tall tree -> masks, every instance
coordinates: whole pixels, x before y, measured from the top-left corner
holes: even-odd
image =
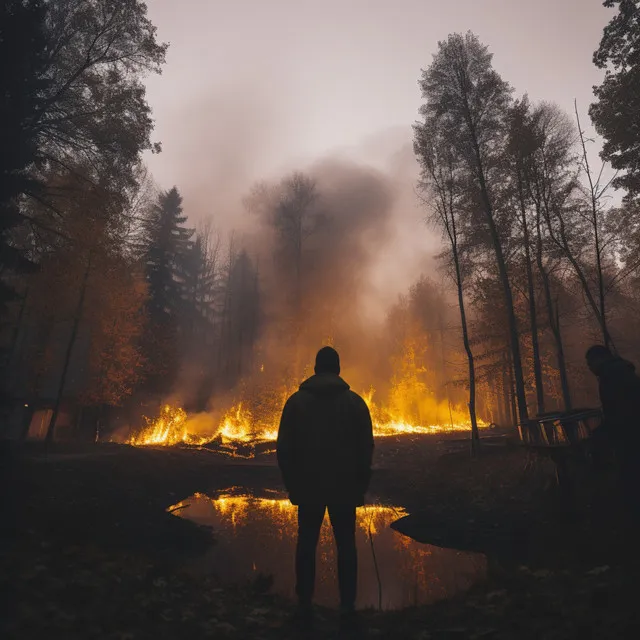
[[[291,356],[288,360],[298,376],[301,369],[300,342],[307,312],[305,308],[305,294],[309,276],[308,266],[308,240],[319,228],[324,218],[318,208],[319,195],[315,180],[304,173],[295,172],[274,185],[259,184],[245,201],[247,208],[261,216],[267,228],[273,235],[273,255],[274,275],[278,281],[278,294],[280,310],[283,348],[291,350]],[[291,371],[284,376],[291,376]]]
[[[544,394],[539,339],[535,283],[531,253],[531,242],[529,201],[526,185],[526,165],[534,143],[531,129],[527,126],[530,108],[528,98],[524,98],[513,105],[510,116],[509,141],[508,148],[515,189],[515,195],[516,206],[520,214],[520,226],[526,281],[533,365],[536,393],[537,411],[538,415],[543,414],[545,410]]]
[[[150,386],[157,386],[159,390],[168,390],[177,372],[178,360],[180,321],[184,317],[185,301],[188,297],[188,293],[185,289],[186,266],[192,246],[191,238],[194,231],[183,226],[187,219],[183,214],[182,199],[177,188],[173,188],[160,194],[156,203],[152,208],[144,225],[144,262],[149,291],[149,300],[148,305],[150,324],[145,340],[146,344],[145,352],[150,364],[151,375]]]
[[[0,313],[15,293],[7,278],[8,272],[19,272],[30,269],[31,265],[24,255],[13,243],[10,235],[13,228],[21,222],[19,199],[24,193],[39,193],[40,183],[33,177],[33,169],[37,159],[38,146],[33,124],[42,106],[42,96],[49,86],[44,74],[47,64],[47,42],[45,34],[45,4],[39,0],[6,0],[0,6],[0,59],[5,61],[0,68],[0,85],[2,89],[0,100],[0,202]]]
[[[119,209],[124,205],[122,198],[110,199],[110,189],[87,188],[87,183],[76,172],[57,177],[57,187],[67,198],[58,197],[56,203],[60,213],[57,232],[40,258],[42,268],[29,279],[30,294],[18,335],[20,345],[11,364],[14,375],[10,391],[18,397],[29,396],[34,369],[39,369],[43,387],[33,391],[37,398],[54,398],[54,410],[47,436],[52,440],[63,401],[71,400],[94,404],[117,404],[134,390],[141,377],[142,371],[139,337],[145,323],[144,312],[146,290],[141,271],[123,249],[122,236],[124,228],[119,223],[125,213]],[[30,211],[37,217],[37,208]]]
[[[608,310],[606,296],[605,267],[605,254],[607,242],[604,237],[604,220],[608,211],[603,204],[610,186],[615,178],[603,182],[602,178],[605,167],[604,163],[596,176],[593,171],[590,164],[585,135],[581,125],[578,109],[576,101],[575,106],[576,121],[582,154],[580,166],[587,183],[584,190],[587,201],[588,218],[592,234],[595,259],[595,268],[597,295],[597,316],[599,320],[603,341],[606,347],[613,347],[608,325]]]
[[[109,173],[130,179],[134,177],[133,167],[138,164],[141,152],[152,147],[150,136],[153,126],[142,80],[148,72],[159,73],[165,58],[167,46],[156,41],[156,29],[148,18],[146,4],[140,0],[47,0],[46,29],[49,43],[47,76],[52,80],[33,123],[40,156],[48,164],[68,167],[77,164],[79,157],[102,175]]]
[[[90,184],[113,185],[114,192],[135,191],[142,151],[160,149],[151,142],[152,123],[150,108],[146,101],[143,80],[147,73],[161,71],[167,46],[156,41],[155,28],[146,15],[146,4],[139,0],[9,0],[2,4],[0,16],[0,52],[3,60],[12,60],[12,65],[3,65],[3,96],[0,117],[3,154],[0,181],[0,205],[2,212],[0,227],[0,264],[17,264],[25,255],[6,240],[7,230],[21,222],[43,225],[43,219],[32,220],[25,209],[23,195],[47,202],[56,217],[59,213],[47,188],[53,176],[74,171]]]
[[[414,127],[415,135],[414,148],[422,169],[422,177],[421,188],[432,196],[433,200],[428,201],[432,211],[431,218],[441,230],[449,243],[451,257],[450,262],[452,277],[456,287],[461,324],[463,342],[468,364],[469,396],[468,406],[471,425],[472,445],[473,450],[479,438],[476,413],[476,382],[474,358],[470,343],[465,304],[464,279],[465,275],[464,264],[463,234],[465,227],[462,210],[465,206],[463,192],[464,171],[454,150],[447,139],[440,136],[436,128],[430,129],[431,120]]]
[[[185,330],[187,337],[200,343],[210,341],[212,329],[215,317],[218,296],[221,261],[221,241],[219,233],[213,227],[210,220],[199,227],[195,234],[195,238],[186,252],[182,261],[183,269],[183,282],[185,301]]]
[[[624,172],[615,178],[615,186],[626,189],[631,198],[640,195],[640,94],[637,89],[640,84],[640,2],[636,0],[604,0],[604,6],[618,11],[605,28],[601,43],[593,58],[596,67],[606,70],[603,82],[593,90],[598,101],[591,105],[590,114],[598,132],[605,140],[601,156],[616,169]]]
[[[254,265],[248,254],[245,250],[241,250],[235,255],[229,271],[225,316],[227,323],[223,345],[224,357],[224,372],[230,381],[237,380],[250,369],[253,348],[258,334],[258,330],[260,307],[260,295],[258,283],[258,275]]]
[[[603,206],[609,183],[601,183],[602,170],[595,179],[588,163],[586,145],[583,132],[580,128],[576,134],[581,143],[577,156],[574,147],[575,130],[566,114],[553,105],[541,104],[534,110],[531,123],[536,141],[529,165],[529,175],[531,194],[537,213],[544,221],[545,233],[571,267],[580,285],[589,309],[597,323],[604,343],[613,344],[608,327],[606,300],[608,272],[615,268],[614,241],[610,231],[610,225],[606,224],[607,211]],[[583,185],[580,178],[586,176],[587,186]]]
[[[565,224],[568,203],[577,187],[573,145],[574,131],[566,115],[558,110],[555,106],[543,103],[531,109],[524,123],[522,151],[524,155],[525,184],[534,209],[533,227],[535,231],[535,259],[542,286],[548,325],[552,332],[565,409],[570,409],[572,404],[560,318],[559,299],[553,288],[554,274],[563,259],[567,259],[577,274],[588,299],[591,292],[576,254],[577,247],[584,247],[586,240],[580,220],[574,220],[574,224]]]
[[[503,155],[506,140],[505,131],[511,98],[511,88],[492,67],[492,55],[473,33],[450,35],[446,41],[439,42],[438,50],[430,67],[423,71],[420,85],[425,103],[420,110],[430,128],[438,133],[465,166],[469,176],[470,199],[478,203],[490,238],[504,295],[514,372],[519,418],[523,422],[528,421],[528,414],[518,332],[518,327],[502,241],[497,218],[496,201],[500,187]]]

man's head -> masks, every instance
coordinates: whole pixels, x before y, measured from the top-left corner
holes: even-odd
[[[586,351],[586,358],[589,369],[596,375],[599,375],[602,365],[610,360],[614,357],[610,350],[606,347],[602,345],[593,345]]]
[[[336,375],[340,375],[340,360],[339,355],[335,349],[327,346],[320,349],[316,356],[315,366],[314,370],[316,374],[330,373]]]

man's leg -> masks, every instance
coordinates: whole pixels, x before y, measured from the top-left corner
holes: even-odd
[[[338,575],[340,594],[341,608],[343,612],[348,613],[355,611],[357,583],[357,556],[355,536],[356,518],[356,506],[329,505],[328,510],[337,548],[338,564]]]
[[[312,601],[315,581],[315,571],[316,549],[325,511],[325,506],[304,504],[298,506],[298,535],[296,551],[296,594],[301,606],[310,606]]]

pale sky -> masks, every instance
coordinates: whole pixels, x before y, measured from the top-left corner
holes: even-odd
[[[451,32],[473,30],[495,55],[494,66],[520,92],[528,92],[533,100],[550,100],[569,110],[575,97],[585,112],[592,97],[591,87],[601,77],[590,61],[611,11],[603,8],[598,0],[148,0],[149,15],[158,28],[158,38],[171,44],[163,75],[148,80],[149,98],[156,122],[156,139],[163,141],[164,153],[149,162],[162,186],[178,182],[184,171],[185,152],[216,154],[216,149],[202,147],[220,136],[194,127],[196,123],[223,133],[234,132],[262,157],[254,163],[274,169],[336,149],[355,145],[393,126],[406,127],[408,140],[421,100],[417,82],[421,68],[428,66],[438,41]]]
[[[474,31],[494,54],[494,68],[521,93],[527,92],[532,101],[551,101],[572,112],[575,97],[585,117],[599,73],[591,59],[612,10],[603,9],[601,0],[147,0],[150,18],[158,28],[158,38],[171,44],[163,74],[148,80],[148,96],[157,126],[153,139],[162,141],[164,152],[147,160],[162,189],[177,184],[183,193],[187,212],[196,218],[208,214],[237,217],[239,198],[256,179],[274,177],[328,154],[347,153],[379,164],[411,140],[411,128],[422,100],[417,83],[421,69],[428,66],[439,42],[453,32]],[[404,230],[404,238],[417,236],[413,226]],[[411,226],[418,223],[420,213],[410,213]],[[424,248],[414,242],[416,254]]]

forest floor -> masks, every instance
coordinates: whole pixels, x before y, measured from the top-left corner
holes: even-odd
[[[167,507],[196,492],[208,492],[239,485],[251,488],[282,487],[272,456],[245,462],[202,451],[136,448],[119,445],[60,445],[45,453],[38,445],[2,449],[1,485],[4,492],[0,536],[0,585],[7,608],[0,621],[2,638],[115,639],[298,638],[287,624],[293,603],[268,591],[268,580],[230,586],[184,570],[187,560],[199,557],[212,542],[212,532],[166,512]],[[639,566],[636,539],[628,533],[610,470],[581,483],[570,508],[552,484],[552,467],[546,462],[531,462],[523,451],[505,446],[488,446],[472,461],[466,446],[427,438],[419,442],[387,441],[378,447],[372,492],[412,513],[395,527],[421,541],[487,553],[489,578],[462,595],[427,606],[392,612],[363,612],[367,637],[420,639],[461,638],[639,638],[636,578]],[[320,609],[315,638],[335,638],[336,612]]]

